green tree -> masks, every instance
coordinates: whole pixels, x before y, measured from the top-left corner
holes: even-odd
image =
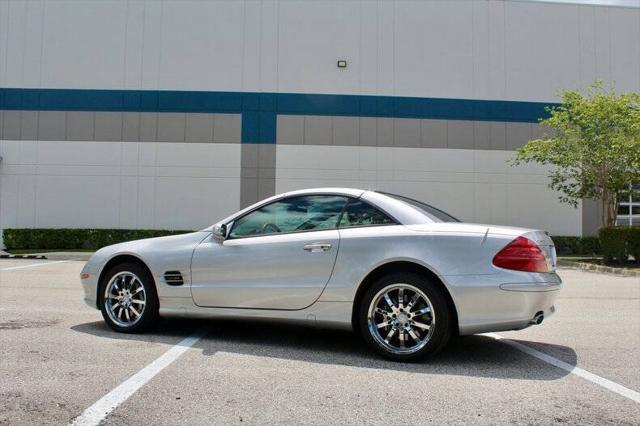
[[[562,104],[548,108],[549,117],[540,120],[540,124],[549,130],[542,138],[530,141],[523,147],[518,149],[511,165],[531,162],[550,166],[550,188],[560,192],[560,201],[577,207],[581,199],[595,199],[601,203],[602,223],[606,226],[614,226],[620,199],[629,196],[630,189],[636,196],[639,191],[631,185],[640,183],[640,93],[617,94],[613,88],[605,89],[600,81],[595,81],[583,95],[577,91],[562,91]]]

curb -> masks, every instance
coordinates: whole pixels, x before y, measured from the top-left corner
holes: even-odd
[[[44,254],[48,260],[55,260],[57,261],[60,260],[83,261],[87,261],[94,252],[49,252]]]
[[[87,261],[94,252],[45,252],[47,253],[24,254],[20,255],[6,254],[0,254],[0,259],[27,259],[50,260],[59,261],[63,260],[68,261]]]
[[[47,259],[47,257],[43,255],[32,255],[28,254],[22,255],[2,254],[1,256],[0,254],[0,259]]]
[[[576,262],[564,260],[558,260],[557,265],[561,267],[580,270],[590,272],[601,273],[611,275],[627,277],[640,277],[640,271],[633,271],[626,268],[619,268],[583,262]]]

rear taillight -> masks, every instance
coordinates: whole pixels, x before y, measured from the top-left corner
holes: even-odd
[[[495,255],[492,262],[495,266],[507,269],[532,272],[550,272],[547,260],[543,251],[536,243],[524,237],[520,236],[512,241]]]

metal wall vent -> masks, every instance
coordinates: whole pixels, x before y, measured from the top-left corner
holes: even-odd
[[[179,271],[166,271],[164,274],[164,279],[167,284],[173,286],[180,286],[184,284],[184,280],[181,272]]]

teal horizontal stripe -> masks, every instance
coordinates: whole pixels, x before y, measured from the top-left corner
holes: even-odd
[[[363,95],[302,94],[284,93],[228,92],[77,89],[46,89],[0,88],[0,109],[9,110],[119,111],[128,112],[174,112],[239,113],[243,115],[242,128],[242,143],[276,143],[276,114],[305,115],[364,116],[377,117],[520,122],[536,122],[547,115],[545,108],[556,104],[536,102],[381,96]]]

